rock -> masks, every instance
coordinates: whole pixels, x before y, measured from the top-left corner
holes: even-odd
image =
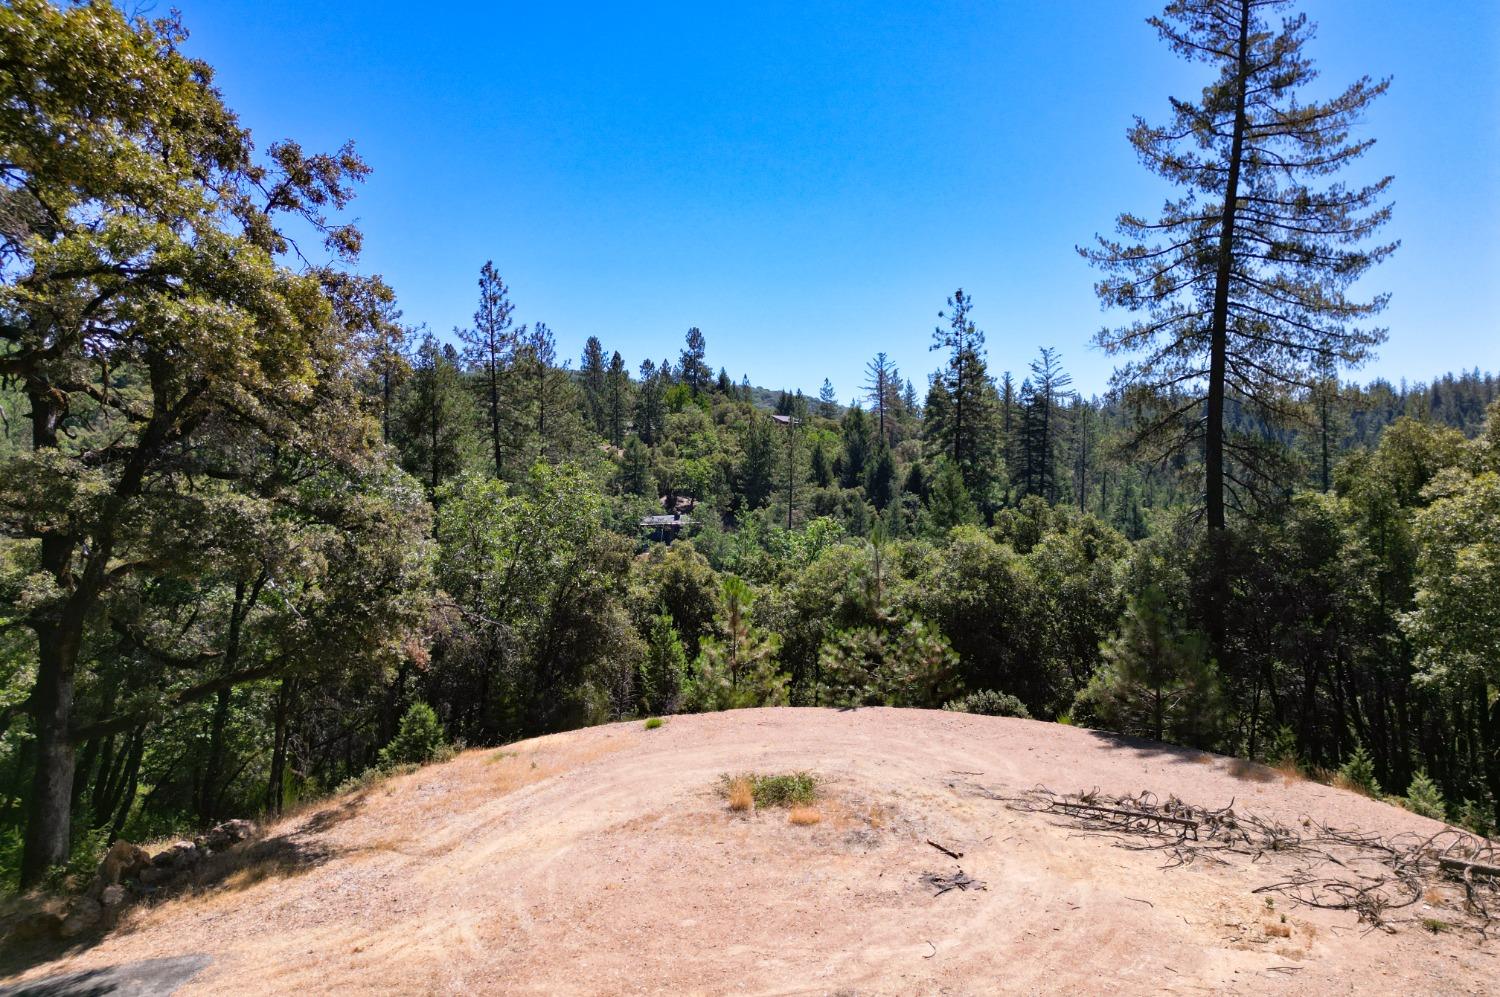
[[[63,938],[73,938],[97,928],[103,919],[104,911],[103,905],[97,900],[85,896],[76,899],[62,923],[60,933]]]
[[[60,936],[64,920],[64,916],[54,910],[41,910],[32,913],[19,920],[12,929],[10,939],[15,942],[41,942],[55,939]]]
[[[195,863],[199,856],[199,849],[192,841],[182,840],[173,843],[153,858],[152,865],[157,869],[180,869],[185,868]]]
[[[204,835],[203,844],[209,849],[217,851],[241,842],[253,836],[257,830],[256,824],[252,821],[244,819],[235,819],[217,825]]]
[[[171,878],[172,870],[159,866],[154,865],[140,872],[136,882],[145,887],[153,887]]]
[[[112,928],[118,921],[127,906],[130,899],[124,886],[118,885],[112,885],[105,888],[100,899],[102,910],[101,925],[106,928]]]
[[[107,885],[112,885],[134,877],[142,870],[151,864],[151,856],[143,848],[122,839],[115,842],[106,853],[98,868],[98,878]]]

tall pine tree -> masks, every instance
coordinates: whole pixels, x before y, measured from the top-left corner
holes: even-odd
[[[497,478],[501,475],[503,462],[502,433],[503,414],[501,395],[502,380],[513,355],[516,341],[512,328],[514,307],[509,298],[508,288],[490,260],[481,269],[479,281],[480,297],[472,328],[456,331],[464,346],[463,355],[466,362],[479,371],[486,402],[493,460],[493,473]]]
[[[1351,285],[1396,248],[1368,241],[1391,215],[1385,197],[1392,178],[1349,187],[1332,178],[1368,151],[1374,140],[1351,138],[1351,131],[1389,82],[1363,77],[1328,100],[1307,99],[1302,92],[1317,76],[1304,50],[1314,33],[1304,14],[1287,14],[1291,0],[1176,0],[1149,22],[1176,54],[1209,65],[1213,75],[1196,100],[1174,99],[1171,123],[1155,127],[1138,118],[1128,136],[1146,166],[1185,191],[1154,220],[1126,212],[1118,217],[1119,240],[1100,237],[1096,247],[1079,251],[1105,273],[1096,288],[1103,304],[1146,315],[1129,325],[1100,332],[1097,342],[1108,352],[1138,355],[1116,372],[1115,385],[1160,409],[1140,432],[1167,452],[1202,448],[1206,516],[1216,564],[1208,602],[1214,643],[1228,594],[1226,508],[1231,500],[1266,485],[1257,447],[1228,430],[1226,406],[1232,401],[1269,425],[1279,421],[1287,390],[1307,385],[1320,364],[1359,365],[1386,334],[1363,323],[1385,307],[1386,294],[1360,301],[1349,296]]]

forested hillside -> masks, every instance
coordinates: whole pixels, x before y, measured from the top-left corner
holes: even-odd
[[[13,0],[0,13],[0,718],[0,861],[10,886],[40,883],[57,866],[90,864],[105,841],[146,838],[295,806],[381,765],[427,757],[436,743],[486,745],[621,718],[777,704],[951,708],[1096,726],[1292,766],[1486,830],[1500,805],[1500,380],[1475,370],[1397,385],[1339,374],[1367,359],[1385,333],[1362,324],[1380,305],[1342,294],[1392,247],[1364,247],[1384,218],[1385,186],[1317,188],[1315,182],[1366,147],[1348,131],[1383,85],[1364,81],[1327,105],[1290,101],[1307,72],[1304,25],[1266,26],[1254,3],[1201,108],[1177,106],[1178,123],[1131,134],[1146,163],[1192,191],[1157,223],[1122,215],[1120,239],[1091,248],[1103,301],[1142,320],[1099,336],[1122,364],[1108,393],[1079,393],[1051,342],[1019,356],[985,342],[1006,320],[1003,305],[936,289],[930,338],[936,370],[902,371],[877,352],[861,385],[766,391],[714,364],[712,329],[664,330],[655,356],[623,356],[598,329],[575,362],[497,262],[477,261],[472,323],[442,338],[402,313],[395,290],[359,269],[360,232],[346,220],[366,165],[350,146],[324,155],[287,140],[258,148],[214,87],[212,68],[184,57],[178,20],[128,20],[110,5]],[[1212,27],[1177,12],[1161,25],[1174,49],[1216,49]],[[1240,164],[1245,194],[1225,193],[1219,157]],[[1305,165],[1266,159],[1291,135]],[[1194,128],[1210,134],[1190,155],[1169,147]],[[1262,98],[1245,99],[1252,71],[1269,75]]]

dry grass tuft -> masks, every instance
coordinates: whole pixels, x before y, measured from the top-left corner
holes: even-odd
[[[734,777],[729,781],[727,793],[730,811],[741,812],[751,810],[754,804],[754,787],[752,779],[747,776]]]
[[[789,822],[794,825],[803,826],[815,825],[822,820],[822,814],[816,807],[798,806],[792,808],[789,813]]]
[[[1333,787],[1365,796],[1371,798],[1376,798],[1367,787],[1350,779],[1341,772],[1333,772],[1326,783]]]
[[[1263,783],[1274,781],[1277,777],[1276,773],[1266,766],[1256,762],[1237,758],[1231,760],[1226,767],[1228,774],[1235,778],[1247,781]]]
[[[1279,773],[1283,779],[1283,785],[1290,785],[1305,778],[1303,770],[1295,757],[1289,756],[1278,760],[1271,766],[1273,770]]]
[[[1291,934],[1291,929],[1290,925],[1284,923],[1266,922],[1262,926],[1267,937],[1290,938]]]

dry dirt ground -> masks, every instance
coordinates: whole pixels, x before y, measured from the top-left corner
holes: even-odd
[[[1162,856],[1075,833],[1046,815],[1017,813],[973,788],[1007,796],[1043,783],[1057,791],[1152,792],[1292,821],[1304,817],[1381,834],[1437,830],[1435,823],[1363,797],[1208,755],[1050,724],[929,711],[776,709],[671,718],[657,731],[635,722],[549,736],[499,749],[477,750],[309,811],[268,830],[270,855],[209,890],[136,909],[108,936],[26,970],[23,980],[152,958],[207,954],[214,961],[182,989],[183,994],[354,993],[799,993],[815,994],[1144,993],[1500,993],[1500,942],[1423,930],[1418,909],[1393,933],[1367,930],[1352,913],[1276,907],[1251,892],[1271,875],[1262,864],[1162,866]],[[731,814],[719,792],[721,774],[813,771],[823,786],[819,823],[794,826],[783,809]],[[960,867],[988,889],[935,895],[919,877]],[[928,845],[929,838],[965,854],[955,862]],[[1268,923],[1287,924],[1288,937],[1271,937]]]

